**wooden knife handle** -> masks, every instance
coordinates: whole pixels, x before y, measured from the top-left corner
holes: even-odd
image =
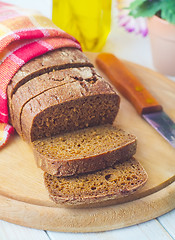
[[[97,56],[96,61],[97,65],[106,75],[119,92],[133,104],[139,114],[141,115],[145,113],[157,112],[162,110],[162,107],[156,100],[140,82],[125,66],[119,59],[112,54],[108,53],[102,53]]]

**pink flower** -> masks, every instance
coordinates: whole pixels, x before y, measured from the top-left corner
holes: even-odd
[[[146,19],[141,17],[137,18],[133,18],[133,17],[128,15],[129,11],[124,8],[128,7],[131,2],[131,0],[126,1],[128,0],[121,1],[123,0],[118,0],[118,9],[119,11],[118,16],[118,20],[119,26],[123,27],[129,32],[133,32],[137,34],[141,34],[143,37],[147,36],[148,32],[147,24],[146,23]]]

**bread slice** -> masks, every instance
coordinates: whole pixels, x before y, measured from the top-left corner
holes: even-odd
[[[52,88],[53,88],[77,81],[78,81],[82,82],[83,80],[88,81],[93,81],[101,79],[101,78],[97,73],[94,68],[86,67],[78,68],[70,68],[62,70],[58,70],[43,74],[30,80],[23,85],[18,88],[16,92],[12,97],[11,102],[9,102],[9,109],[11,121],[19,135],[21,135],[21,114],[25,104],[35,97],[44,92]]]
[[[83,80],[85,81],[78,81],[51,89],[39,95],[27,102],[24,107],[21,116],[21,122],[22,136],[25,141],[31,142],[44,137],[48,137],[65,132],[71,131],[83,128],[85,127],[98,125],[108,123],[113,123],[119,109],[119,105],[120,99],[117,94],[105,80],[99,80],[91,82]],[[13,123],[14,128],[17,123]]]
[[[47,172],[52,175],[63,176],[67,176],[104,169],[107,167],[112,166],[118,161],[124,161],[130,158],[135,154],[136,150],[136,136],[127,133],[121,129],[108,124],[101,126],[97,126],[76,131],[67,133],[53,137],[35,141],[33,142],[33,146],[34,154],[37,164],[43,171]]]
[[[146,183],[148,176],[141,164],[133,157],[127,161],[123,162],[117,162],[114,166],[97,172],[68,177],[58,177],[51,175],[47,173],[44,173],[44,177],[45,185],[49,193],[50,198],[56,203],[65,206],[79,206],[84,205],[88,208],[91,204],[102,203],[108,201],[120,199],[130,195],[140,188]]]

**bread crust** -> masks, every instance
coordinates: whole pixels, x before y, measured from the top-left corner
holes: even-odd
[[[11,80],[8,86],[7,92],[9,99],[9,101],[12,97],[12,96],[20,86],[24,84],[31,79],[36,77],[40,75],[53,70],[53,69],[57,70],[63,68],[68,68],[76,64],[77,64],[77,67],[82,65],[86,66],[93,67],[93,65],[88,59],[79,49],[73,48],[61,48],[49,52],[45,54],[35,58],[31,60],[21,67]]]

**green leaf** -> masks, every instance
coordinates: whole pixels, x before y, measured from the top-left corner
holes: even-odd
[[[138,7],[146,1],[147,0],[136,0],[132,2],[131,3],[129,7],[129,9],[134,9]]]
[[[159,11],[161,10],[160,7],[160,0],[154,0],[150,1],[144,1],[141,5],[136,7],[137,8],[132,8],[129,14],[136,18],[141,16],[144,17],[150,17],[154,15]]]
[[[169,22],[170,23],[175,24],[175,14],[170,10],[163,10],[161,14],[161,18]]]
[[[150,17],[157,14],[158,15],[162,18],[171,23],[175,24],[175,0],[136,0],[132,2],[128,8],[130,10],[128,14],[136,18],[139,17]]]
[[[175,24],[175,1],[169,0],[165,1],[167,2],[162,1],[161,6],[161,18],[162,18],[169,22],[173,24]]]

